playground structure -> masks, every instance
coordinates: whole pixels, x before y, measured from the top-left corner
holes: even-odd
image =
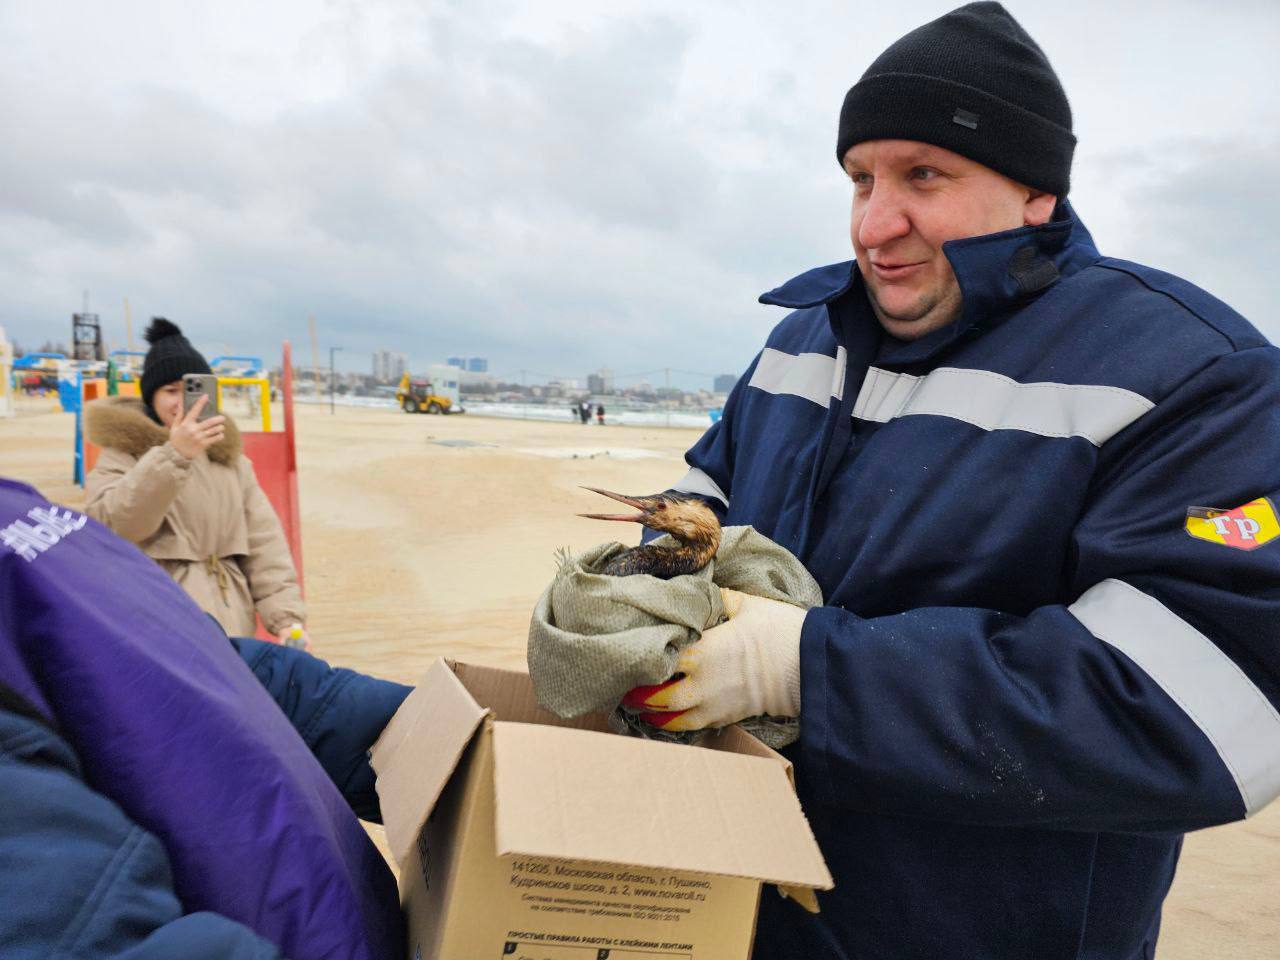
[[[13,362],[9,382],[10,387],[16,392],[47,394],[58,389],[60,384],[59,377],[65,367],[69,362],[63,353],[27,353]]]
[[[218,355],[208,362],[218,380],[217,402],[220,410],[227,410],[223,388],[231,388],[235,391],[245,388],[244,396],[248,404],[248,415],[252,417],[261,416],[263,420],[263,432],[271,432],[270,410],[271,390],[269,379],[264,375],[264,365],[260,357],[252,356]]]
[[[284,341],[282,349],[281,395],[284,425],[283,431],[270,431],[269,385],[266,377],[228,379],[253,380],[260,386],[262,399],[263,427],[261,432],[242,431],[243,453],[251,461],[259,483],[280,520],[293,558],[299,588],[304,591],[300,519],[293,396],[293,368],[290,342]],[[259,621],[259,636],[273,640],[265,631]]]
[[[85,312],[72,314],[72,350],[74,359],[80,361],[104,361],[106,358],[99,314]]]
[[[256,361],[256,365],[236,372],[255,373],[259,376],[218,376],[219,406],[221,410],[223,386],[256,388],[260,399],[258,405],[261,430],[241,430],[242,452],[251,462],[259,484],[280,520],[293,560],[299,586],[304,591],[293,398],[293,369],[290,343],[285,340],[282,349],[281,395],[284,425],[281,431],[271,430],[270,385],[258,358],[217,357],[209,364],[217,371],[223,360]],[[105,378],[80,379],[76,405],[75,482],[83,486],[85,476],[93,467],[100,451],[95,445],[85,443],[83,435],[83,405],[107,395]],[[261,639],[276,640],[264,628],[259,619],[257,634]]]
[[[4,328],[0,325],[0,417],[12,417],[16,413],[13,392],[13,348],[6,338]]]
[[[65,361],[59,364],[58,378],[59,398],[63,411],[75,413],[75,448],[73,468],[73,481],[83,487],[85,474],[97,457],[97,448],[86,451],[83,434],[83,415],[85,404],[110,395],[125,395],[138,396],[140,392],[138,380],[123,380],[116,377],[112,363],[100,372],[96,369],[79,367]],[[90,455],[86,467],[86,454]]]
[[[117,349],[111,351],[107,358],[109,363],[114,365],[120,376],[124,379],[135,381],[140,379],[142,369],[146,354],[142,351]]]
[[[138,395],[142,364],[145,354],[139,351],[118,349],[106,354],[99,315],[85,312],[72,315],[72,357],[62,353],[42,352],[27,353],[16,361],[0,327],[0,416],[13,416],[13,396],[19,392],[45,394],[55,388],[63,411],[76,412],[82,407],[87,389],[90,400],[102,395]],[[105,388],[93,385],[99,379],[105,380]]]
[[[234,376],[252,378],[261,376],[264,368],[261,358],[254,356],[219,355],[212,358],[209,363],[214,372],[220,376]],[[239,366],[232,366],[232,364],[239,364]]]

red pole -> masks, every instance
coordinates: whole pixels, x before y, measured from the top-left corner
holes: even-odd
[[[291,346],[286,340],[283,344],[283,362],[281,382],[285,430],[286,464],[290,497],[290,521],[289,540],[300,589],[304,590],[303,575],[303,562],[301,546],[301,526],[298,491],[295,422],[293,400],[293,380]]]
[[[293,380],[291,356],[291,344],[287,341],[283,342],[282,399],[284,414],[285,431],[287,438],[288,460],[288,469],[296,472],[295,432],[293,402]]]

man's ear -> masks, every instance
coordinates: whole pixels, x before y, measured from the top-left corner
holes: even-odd
[[[1024,207],[1024,225],[1039,226],[1049,221],[1057,204],[1057,197],[1051,194],[1031,190]]]

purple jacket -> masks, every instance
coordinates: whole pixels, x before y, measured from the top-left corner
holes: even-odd
[[[176,892],[186,912],[211,911],[242,923],[295,959],[386,960],[401,951],[402,927],[393,877],[341,794],[294,728],[215,624],[152,561],[91,519],[51,504],[26,485],[0,480],[0,679],[52,720],[79,756],[87,784],[116,803],[130,819],[162,840],[170,858]]]

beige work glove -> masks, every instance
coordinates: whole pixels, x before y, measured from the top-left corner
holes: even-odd
[[[687,731],[726,726],[745,718],[763,715],[794,718],[800,713],[800,679],[799,646],[806,610],[790,604],[720,588],[727,620],[703,633],[700,639],[681,651],[673,678],[661,684],[634,688],[624,697],[623,704],[642,711],[642,720],[669,731]]]

